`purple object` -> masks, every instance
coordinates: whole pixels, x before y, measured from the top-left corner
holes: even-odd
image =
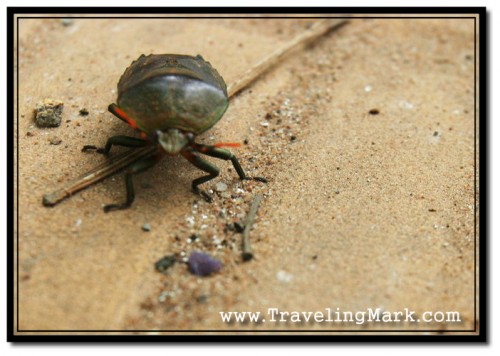
[[[195,251],[190,254],[188,261],[189,271],[190,269],[191,273],[199,276],[206,276],[211,274],[211,273],[219,271],[223,264],[218,260],[205,253]]]

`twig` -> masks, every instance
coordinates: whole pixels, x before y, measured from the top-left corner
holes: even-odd
[[[150,155],[156,151],[158,147],[152,146],[146,147],[134,150],[128,150],[122,153],[109,158],[106,162],[96,167],[90,171],[71,181],[66,183],[61,187],[51,193],[44,195],[42,202],[44,206],[54,206],[64,199],[85,188],[92,184],[100,181],[116,173],[139,159]]]
[[[330,30],[339,26],[347,22],[347,19],[339,18],[333,18],[331,19],[326,19],[315,22],[310,28],[294,38],[284,45],[273,52],[256,64],[234,82],[228,86],[228,93],[229,97],[233,96],[256,80],[265,72],[271,68],[291,52],[299,47],[308,43],[316,39]]]
[[[139,149],[133,149],[126,151],[121,154],[111,157],[104,163],[92,170],[65,184],[51,193],[44,195],[42,203],[46,206],[54,206],[66,198],[87,187],[92,184],[102,180],[118,172],[136,161],[149,155],[157,148],[150,146]],[[228,94],[229,99],[249,85],[281,60],[288,54],[300,46],[310,42],[324,34],[330,30],[339,26],[347,22],[347,19],[339,19],[327,19],[316,22],[311,27],[259,62],[251,68],[239,79],[228,86]]]
[[[249,237],[250,230],[253,224],[259,206],[262,199],[262,195],[256,195],[253,201],[248,214],[246,218],[245,225],[243,232],[242,247],[242,257],[244,261],[248,261],[253,258],[253,254],[251,249]]]

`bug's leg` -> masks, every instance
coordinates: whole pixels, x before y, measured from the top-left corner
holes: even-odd
[[[104,148],[97,148],[96,146],[90,145],[85,145],[82,149],[82,153],[90,150],[96,150],[97,153],[108,154],[111,149],[113,145],[128,147],[136,148],[141,147],[148,145],[148,141],[144,139],[126,136],[113,136],[108,139]]]
[[[150,168],[156,164],[162,156],[161,154],[157,154],[138,161],[132,164],[127,170],[125,175],[126,195],[126,199],[125,203],[121,204],[109,204],[104,207],[104,211],[107,212],[114,210],[118,210],[125,209],[129,208],[133,202],[135,198],[135,192],[132,178],[133,176]]]
[[[198,186],[212,179],[216,178],[219,174],[219,170],[217,167],[193,153],[193,149],[187,148],[180,152],[185,158],[195,166],[200,169],[210,174],[200,177],[192,181],[192,189],[194,193],[202,195],[206,201],[211,202],[212,198],[205,192],[199,190]]]
[[[261,177],[248,177],[245,173],[235,155],[228,150],[213,146],[209,145],[205,145],[196,143],[193,143],[192,146],[195,150],[206,155],[217,158],[227,160],[231,160],[232,163],[238,175],[241,180],[255,180],[266,183],[269,181],[265,178]]]

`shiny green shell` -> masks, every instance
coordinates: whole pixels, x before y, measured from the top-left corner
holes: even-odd
[[[195,134],[199,134],[207,130],[220,120],[227,108],[229,103],[226,85],[223,79],[212,66],[199,55],[195,57],[186,55],[162,54],[164,55],[142,55],[127,68],[119,80],[117,104],[137,125],[143,132],[148,133],[175,128]]]

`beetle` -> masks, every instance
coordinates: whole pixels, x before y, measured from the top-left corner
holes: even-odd
[[[132,176],[153,167],[164,155],[174,156],[180,154],[195,166],[208,174],[192,180],[192,189],[194,193],[202,195],[207,201],[212,201],[206,192],[199,190],[200,185],[219,176],[219,168],[201,157],[198,153],[217,158],[231,161],[240,179],[245,180],[251,179],[263,182],[268,182],[264,177],[247,177],[235,155],[222,146],[236,147],[240,145],[231,143],[208,145],[195,142],[196,136],[208,130],[219,121],[228,107],[229,101],[226,84],[217,71],[200,55],[194,56],[173,54],[147,55],[143,54],[128,67],[119,80],[117,102],[109,105],[107,110],[139,132],[141,137],[117,136],[110,137],[103,148],[90,145],[83,146],[82,151],[94,150],[102,154],[108,154],[113,145],[138,148],[150,145],[159,146],[156,154],[139,160],[128,167],[125,175],[126,201],[121,204],[111,204],[104,207],[105,212],[129,208],[135,199],[135,193]]]

